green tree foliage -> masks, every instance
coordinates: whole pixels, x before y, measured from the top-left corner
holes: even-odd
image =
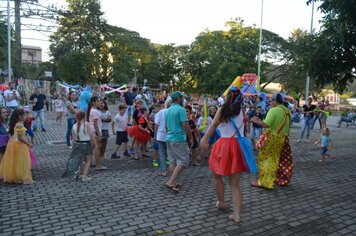
[[[237,19],[226,23],[228,31],[212,31],[206,30],[199,35],[191,46],[191,49],[188,57],[190,63],[188,70],[193,79],[197,81],[205,91],[220,92],[237,76],[246,73],[252,73],[257,71],[257,60],[259,40],[259,29],[255,27],[244,27],[242,19]],[[284,40],[276,34],[263,29],[264,38],[262,48],[263,58],[265,62],[262,65],[262,70],[265,70],[269,64],[267,59],[279,60],[283,53]]]
[[[321,31],[315,35],[313,39],[314,49],[310,55],[310,72],[313,77],[316,78],[316,83],[321,86],[331,84],[340,92],[344,91],[347,86],[354,81],[356,74],[356,4],[356,0],[309,0],[308,3],[320,1],[321,3],[319,9],[325,15],[322,21]]]
[[[8,56],[7,48],[8,50],[7,39],[7,23],[3,21],[0,21],[0,70],[3,72],[7,71],[8,61]],[[12,36],[11,47],[12,51],[14,50],[14,46],[13,33],[14,35],[13,29],[11,32]],[[0,75],[1,76],[7,76],[7,74],[3,73],[5,74]],[[14,59],[12,55],[12,57],[12,66]]]
[[[82,83],[99,81],[103,78],[101,67],[101,52],[104,42],[104,36],[106,25],[106,21],[102,18],[103,14],[100,9],[100,2],[97,0],[67,0],[68,8],[63,14],[59,21],[60,22],[60,26],[56,32],[51,36],[51,41],[50,50],[53,57],[53,62],[57,65],[59,78],[68,81],[76,83]]]

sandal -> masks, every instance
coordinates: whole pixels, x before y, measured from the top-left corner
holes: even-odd
[[[229,218],[231,220],[235,223],[237,224],[241,223],[241,220],[240,219],[236,220],[234,215],[230,215]]]
[[[217,201],[216,203],[216,207],[220,210],[223,211],[227,211],[228,207],[226,203],[225,202],[221,202]]]
[[[176,186],[170,186],[166,184],[164,184],[165,187],[171,190],[175,193],[179,193],[180,189]]]

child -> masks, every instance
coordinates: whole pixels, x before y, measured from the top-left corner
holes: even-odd
[[[149,126],[148,113],[148,109],[144,108],[140,109],[142,116],[138,118],[137,123],[138,124],[132,127],[133,128],[128,129],[128,134],[135,139],[134,152],[135,160],[138,160],[138,150],[140,145],[141,145],[142,153],[142,157],[149,157],[146,153],[146,147],[147,143],[151,138],[151,130]]]
[[[130,155],[127,149],[128,139],[127,126],[128,128],[128,116],[124,113],[126,113],[127,106],[123,105],[119,105],[119,109],[118,107],[119,112],[115,117],[112,123],[112,129],[113,135],[116,135],[116,144],[115,151],[111,156],[112,159],[117,159],[121,157],[117,155],[117,153],[123,143],[124,149],[124,156],[130,157]],[[116,131],[115,128],[115,124],[116,126]]]
[[[7,129],[8,128],[7,123],[6,121],[9,115],[9,114],[6,108],[0,106],[0,162],[1,164],[2,157],[5,152],[7,144],[10,138],[10,136]]]
[[[29,142],[32,144],[34,144],[34,133],[32,129],[32,123],[35,119],[32,114],[26,111],[26,117],[24,123],[24,127],[27,129],[26,134],[27,135],[29,136],[31,141]]]
[[[330,137],[330,131],[328,128],[324,128],[320,139],[314,143],[317,145],[320,145],[321,147],[320,151],[321,157],[320,162],[324,162],[326,157],[330,157],[329,153],[328,155],[327,152],[327,151],[332,149],[331,145],[332,143],[332,141]]]
[[[82,181],[88,181],[92,178],[87,177],[88,171],[90,166],[92,153],[93,152],[93,148],[95,144],[95,139],[90,126],[90,122],[85,122],[85,112],[81,111],[77,111],[75,115],[76,119],[76,123],[73,127],[71,132],[73,145],[72,151],[68,159],[65,172],[62,177],[70,176],[75,178],[75,180],[79,180],[80,174],[80,170],[83,162],[85,163],[83,170]]]
[[[262,134],[262,128],[257,125],[258,124],[253,123],[252,128],[251,139],[252,145],[253,143],[253,148],[256,148],[256,141],[254,140],[258,140]],[[262,108],[259,106],[258,106],[255,111],[254,117],[256,117],[260,119],[261,120],[263,120]]]
[[[191,129],[193,140],[193,147],[192,145],[191,150],[192,160],[193,166],[198,166],[202,165],[199,162],[199,131],[197,127],[195,119],[195,115],[192,112],[192,108],[190,105],[186,105],[185,107],[187,114],[188,118],[189,116],[189,121],[188,121],[190,129]],[[187,140],[189,144],[189,140],[187,136]]]
[[[64,103],[62,97],[62,96],[60,93],[57,97],[57,99],[55,101],[55,108],[57,116],[56,119],[56,123],[60,125],[62,124],[62,118],[64,110]]]
[[[30,146],[26,139],[26,128],[22,125],[25,120],[25,111],[22,109],[14,109],[11,115],[9,125],[9,134],[12,136],[8,142],[0,167],[0,177],[4,179],[2,180],[7,183],[18,183],[26,185],[33,184],[34,182],[32,178],[31,167],[31,161],[29,148]]]
[[[109,138],[109,129],[111,120],[111,114],[109,110],[106,102],[104,99],[100,99],[101,101],[101,103],[98,110],[99,110],[100,117],[102,121],[101,134],[102,132],[101,149],[101,159],[104,159],[108,140]]]
[[[155,137],[155,133],[156,129],[155,128],[156,124],[154,123],[155,119],[155,115],[160,111],[162,106],[162,102],[158,102],[157,104],[156,102],[154,109],[149,118],[153,132],[151,132],[152,139],[153,138]],[[152,163],[152,166],[157,168],[158,166],[159,168],[158,151],[158,144],[156,140],[153,143],[152,148],[153,146],[153,157],[154,159]]]

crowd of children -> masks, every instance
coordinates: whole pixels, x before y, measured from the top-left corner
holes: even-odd
[[[84,112],[76,103],[75,92],[70,91],[67,100],[62,95],[58,94],[55,99],[56,123],[62,124],[63,115],[69,109],[72,115],[70,119],[74,119],[70,127],[68,124],[67,145],[72,148],[64,176],[71,176],[84,181],[91,180],[88,176],[88,166],[94,165],[99,172],[108,168],[102,165],[111,131],[115,139],[115,146],[110,158],[115,159],[123,157],[131,157],[136,160],[150,157],[147,152],[148,148],[153,148],[153,166],[159,168],[159,175],[167,176],[167,155],[165,145],[165,139],[166,129],[164,120],[165,112],[170,104],[170,97],[159,97],[155,102],[155,95],[151,100],[140,98],[127,96],[134,101],[131,104],[122,99],[118,109],[118,113],[114,116],[110,113],[105,99],[97,96],[92,96]],[[13,182],[32,183],[32,179],[29,177],[32,164],[36,162],[34,156],[30,149],[35,141],[31,123],[36,119],[29,112],[22,109],[15,109],[10,118],[10,124],[6,123],[9,113],[5,108],[0,107],[0,177],[6,182]],[[190,147],[190,154],[193,166],[199,166],[202,156],[208,157],[210,150],[202,153],[199,146],[200,141],[210,126],[218,109],[224,102],[223,98],[215,99],[211,98],[203,100],[201,96],[193,96],[186,99],[184,105],[189,121],[189,125],[193,140],[186,140],[194,144]],[[269,102],[261,96],[246,97],[243,104],[243,111],[250,120],[254,117],[263,120],[269,108]],[[22,177],[13,177],[4,169],[13,169],[9,161],[9,155],[16,155],[17,151],[15,144],[21,146],[21,150],[29,154],[30,162],[17,162],[26,165],[30,163],[29,172],[23,173]],[[322,123],[323,132],[321,138],[316,144],[322,146],[320,151],[322,162],[330,155],[326,152],[331,148],[330,130]],[[262,134],[262,128],[253,123],[250,135],[254,149],[256,146],[256,142]],[[296,123],[300,120],[300,111],[293,107]],[[82,168],[84,175],[79,175]],[[204,102],[209,105],[204,108]],[[131,139],[131,147],[128,146]],[[245,127],[248,132],[249,127]]]

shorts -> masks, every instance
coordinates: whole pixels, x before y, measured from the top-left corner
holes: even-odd
[[[199,147],[199,145],[198,141],[194,136],[193,138],[193,144],[192,149],[195,149]],[[189,141],[190,141],[188,136],[187,138],[187,142],[189,146]]]
[[[322,147],[320,150],[320,154],[323,155],[327,154],[328,148],[329,147]]]
[[[32,139],[34,137],[34,133],[32,129],[33,128],[29,128],[26,130],[26,134],[30,136]]]
[[[121,145],[123,143],[127,143],[128,141],[128,135],[127,131],[117,131],[116,134],[116,145]]]
[[[154,150],[158,150],[159,148],[158,143],[154,142],[152,146]]]
[[[256,127],[252,127],[252,131],[251,136],[252,139],[259,139],[262,134],[262,128]]]
[[[102,136],[102,138],[109,138],[109,131],[107,130],[101,130]]]
[[[133,114],[134,109],[133,105],[127,105],[127,109],[126,112],[128,116],[132,116]]]
[[[187,143],[185,142],[166,142],[167,148],[167,153],[168,159],[172,165],[187,166],[188,166],[189,162],[189,147]]]

